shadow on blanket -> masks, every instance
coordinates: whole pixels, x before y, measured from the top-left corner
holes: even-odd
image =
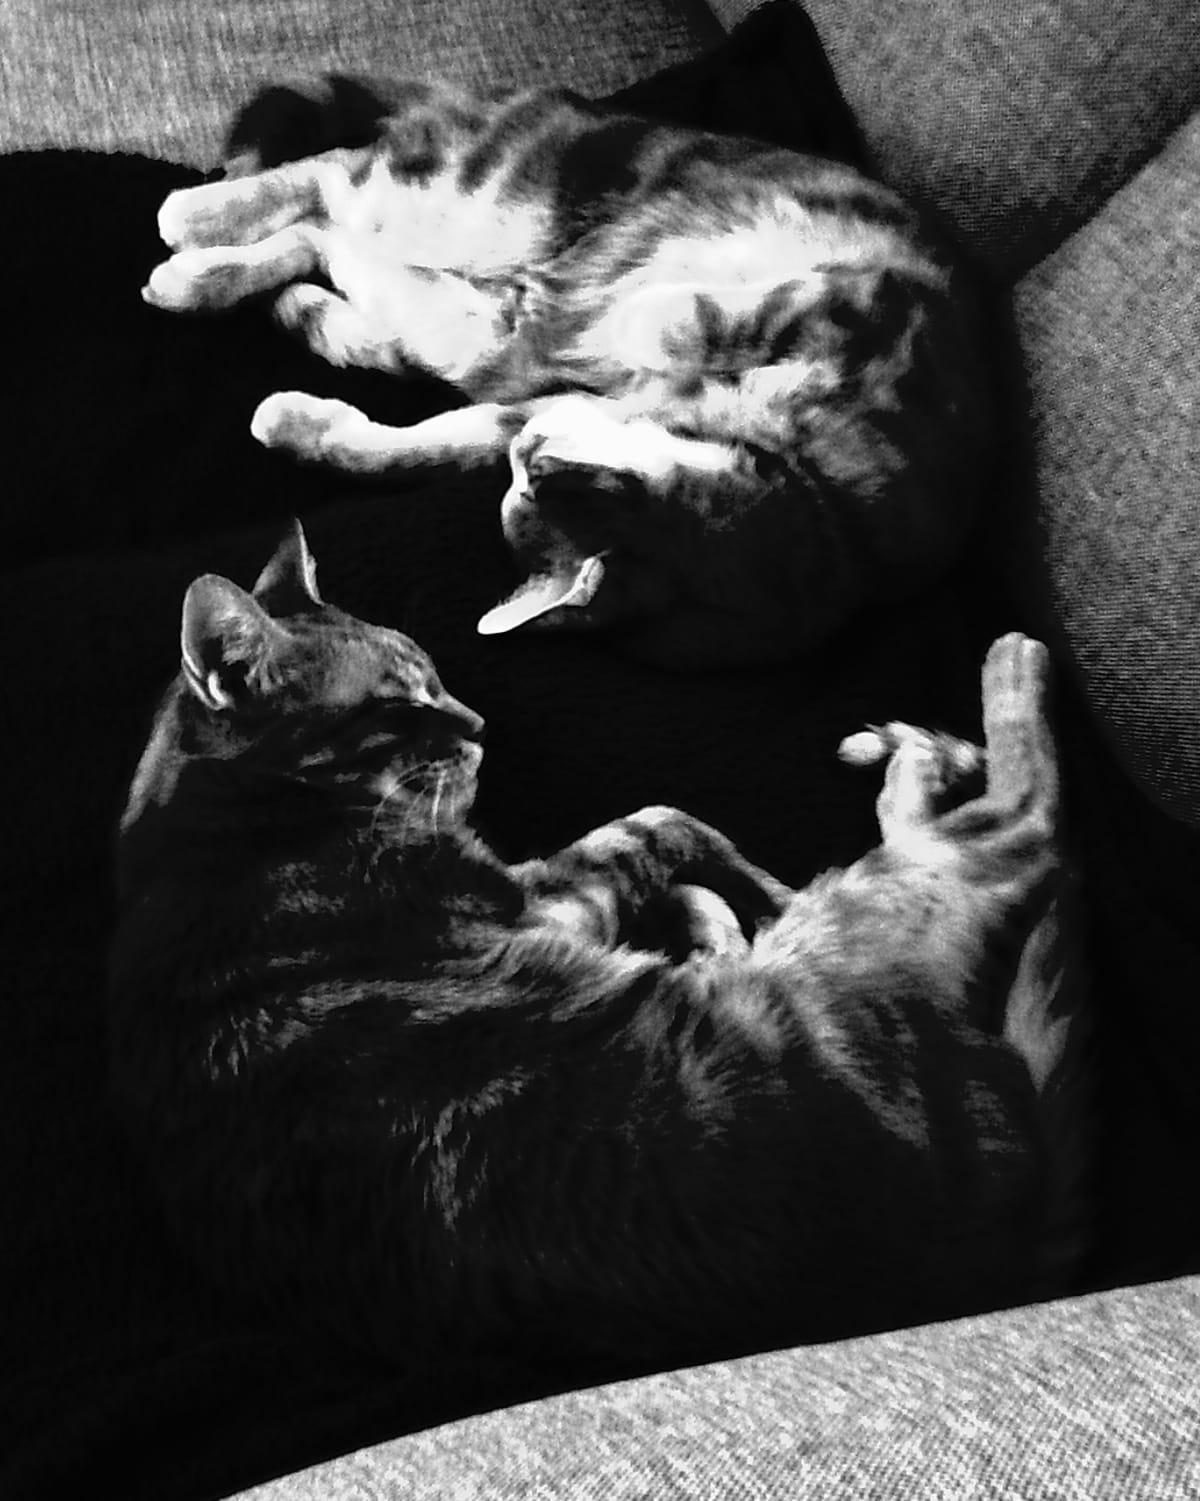
[[[648,801],[673,801],[725,829],[752,857],[796,884],[872,842],[875,779],[834,761],[837,739],[866,721],[894,716],[976,732],[978,659],[992,623],[975,617],[977,592],[954,582],[919,604],[861,624],[820,660],[774,671],[674,680],[628,664],[592,641],[479,639],[473,622],[512,580],[496,514],[502,473],[369,490],[258,449],[246,427],[260,397],[283,386],[346,397],[383,419],[414,420],[453,399],[435,382],[402,383],[324,367],[271,328],[259,308],[194,322],[147,310],[137,292],[160,253],[153,225],[160,200],[197,174],[140,158],[46,152],[0,160],[5,202],[31,207],[13,220],[3,244],[4,285],[33,315],[9,326],[3,538],[3,713],[8,803],[0,887],[9,914],[2,1057],[4,1370],[0,1378],[0,1492],[10,1499],[75,1492],[183,1498],[224,1492],[348,1447],[547,1389],[548,1376],[519,1365],[442,1364],[389,1373],[283,1333],[247,1327],[190,1281],[162,1242],[152,1206],[103,1105],[103,973],[110,835],[155,696],[176,665],[178,610],[185,583],[204,570],[251,583],[291,513],[302,513],[330,600],[413,633],[437,658],[448,687],[488,717],[490,731],[480,821],[509,856],[546,849]],[[858,141],[813,34],[794,5],[768,6],[712,57],[638,85],[625,101],[651,112],[856,156]]]

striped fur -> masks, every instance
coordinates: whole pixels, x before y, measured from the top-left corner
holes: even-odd
[[[795,892],[753,867],[718,833],[674,808],[644,808],[550,856],[506,866],[466,823],[479,761],[480,720],[447,694],[415,643],[323,604],[299,529],[249,593],[213,575],[195,581],[184,602],[181,675],[161,707],[122,821],[111,986],[112,1082],[181,1243],[208,1277],[284,1319],[402,1358],[421,1346],[472,1345],[630,1364],[691,1359],[935,1318],[1070,1289],[1088,1244],[1087,1066],[1059,840],[1055,752],[1045,717],[1046,652],[1021,636],[998,641],[983,667],[984,751],[898,724],[850,737],[845,758],[887,761],[877,850]]]
[[[276,317],[332,363],[429,370],[461,387],[474,405],[406,428],[385,427],[345,404],[286,391],[266,398],[251,422],[258,438],[302,456],[370,474],[423,464],[487,462],[509,454],[512,479],[501,509],[506,536],[527,578],[512,597],[480,618],[488,633],[524,627],[613,628],[628,649],[676,667],[787,656],[818,643],[872,598],[916,590],[959,554],[976,512],[992,422],[976,294],[948,250],[897,195],[846,166],[766,145],[612,114],[562,90],[481,99],[441,84],[410,83],[374,90],[335,79],[303,89],[267,89],[234,123],[227,180],[171,194],[160,214],[161,233],[175,253],[152,273],[144,295],[166,310],[225,306],[253,293],[273,293]]]

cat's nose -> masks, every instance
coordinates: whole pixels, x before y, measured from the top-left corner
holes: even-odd
[[[444,693],[437,703],[438,710],[455,721],[456,730],[467,738],[482,741],[485,733],[485,722],[483,717],[458,700]]]

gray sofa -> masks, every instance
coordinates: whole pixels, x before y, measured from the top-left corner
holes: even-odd
[[[1084,839],[1098,852],[1089,888],[1098,927],[1124,935],[1098,963],[1125,967],[1107,992],[1127,998],[1128,1013],[1107,1016],[1112,1126],[1105,1171],[1121,1183],[1097,1290],[1062,1302],[821,1347],[786,1350],[547,1398],[388,1440],[243,1493],[283,1501],[304,1497],[942,1497],[1182,1498],[1200,1496],[1200,1277],[1198,1204],[1200,961],[1194,942],[1200,879],[1200,525],[1193,496],[1200,435],[1200,13],[1190,0],[809,0],[807,7],[881,174],[936,206],[1012,298],[1029,405],[1027,483],[991,528],[997,563],[1029,628],[1049,640],[1092,738],[1071,759]],[[0,5],[0,148],[88,147],[211,167],[229,109],[263,77],[325,68],[378,74],[416,68],[495,83],[556,79],[599,95],[714,45],[751,7],[748,0],[471,0],[452,9],[417,0],[60,0]]]

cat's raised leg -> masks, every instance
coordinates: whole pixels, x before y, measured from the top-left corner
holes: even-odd
[[[303,461],[323,463],[364,476],[380,475],[427,465],[478,465],[502,458],[514,432],[526,419],[523,411],[495,403],[477,404],[442,413],[407,427],[394,427],[375,422],[347,402],[295,392],[279,392],[263,400],[251,421],[251,433],[267,447],[283,448]]]
[[[781,912],[794,893],[779,881],[744,858],[729,839],[694,817],[672,807],[652,806],[595,829],[555,855],[513,867],[513,873],[528,892],[534,919],[546,913],[595,941],[656,946],[657,933],[664,927],[691,932],[693,944],[717,953],[735,950],[734,928],[746,938]]]
[[[1059,779],[1057,753],[1048,713],[1050,667],[1048,650],[1042,643],[1015,632],[998,639],[987,653],[982,676],[983,720],[988,784],[982,795],[941,815],[940,823],[947,835],[981,847],[1010,850],[1016,859],[1031,862],[1038,849],[1052,855],[1059,817]]]
[[[845,760],[870,760],[869,743],[873,738],[891,758],[877,806],[883,845],[924,861],[936,847],[939,858],[982,861],[989,874],[996,874],[998,861],[1009,860],[1025,882],[1035,882],[1054,859],[1058,809],[1057,760],[1046,708],[1049,668],[1045,645],[1015,632],[998,639],[989,650],[981,673],[985,751],[949,737],[895,724],[847,739],[840,750]]]

